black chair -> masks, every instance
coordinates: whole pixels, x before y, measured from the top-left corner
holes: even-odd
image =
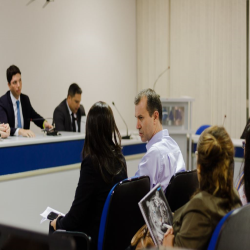
[[[114,186],[110,192],[106,200],[102,215],[100,227],[99,231],[98,244],[98,250],[124,249],[130,245],[131,240],[134,235],[145,223],[143,217],[139,208],[138,203],[150,190],[150,181],[148,176],[143,176],[139,177],[134,177],[123,181]]]
[[[64,239],[58,239],[55,235],[51,235],[43,234],[28,230],[14,227],[0,224],[0,249],[3,250],[59,250],[57,249],[64,250],[75,250],[75,243],[72,238]]]
[[[225,215],[218,224],[213,234],[209,245],[208,250],[233,250],[237,249],[244,250],[250,250],[250,241],[249,237],[250,233],[250,203],[244,206],[234,210]]]
[[[165,191],[165,194],[170,207],[173,213],[175,211],[182,206],[186,204],[197,189],[198,189],[199,185],[197,174],[197,170],[191,170],[193,171],[188,171],[176,173],[171,179],[169,184]]]
[[[61,230],[57,230],[53,232],[53,235],[55,235],[61,239],[73,239],[75,242],[76,250],[90,250],[91,238],[91,237],[82,232],[72,231]]]
[[[123,249],[127,248],[130,244],[131,240],[134,235],[145,223],[143,217],[139,208],[138,203],[150,190],[150,181],[148,176],[140,176],[126,179],[116,184],[111,190],[106,200],[103,210],[100,224],[98,240],[98,250],[110,250]],[[58,231],[58,230],[54,232],[63,236],[77,236],[74,234],[79,232]],[[82,235],[84,242],[88,241],[87,235]],[[79,243],[77,243],[78,250],[79,248]]]

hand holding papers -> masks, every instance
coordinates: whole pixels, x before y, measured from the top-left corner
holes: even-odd
[[[155,245],[161,245],[163,241],[164,235],[168,229],[172,228],[173,218],[172,213],[160,184],[158,184],[139,202],[139,206],[141,210],[143,216]]]
[[[39,214],[43,217],[40,223],[42,223],[47,220],[49,220],[47,219],[51,220],[55,219],[51,217],[49,218],[48,219],[48,215],[53,213],[50,212],[53,212],[59,215],[65,216],[66,215],[52,208],[48,207],[47,207],[45,211],[43,213]]]

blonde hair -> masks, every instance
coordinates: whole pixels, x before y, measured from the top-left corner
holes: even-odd
[[[201,135],[197,146],[198,152],[198,158],[197,162],[200,166],[200,187],[199,191],[206,191],[211,194],[219,197],[228,198],[231,204],[233,197],[233,178],[234,156],[234,147],[229,135],[226,131],[224,127],[213,126],[205,130]]]

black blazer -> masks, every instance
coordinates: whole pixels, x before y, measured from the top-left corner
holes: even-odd
[[[71,119],[68,108],[66,103],[66,99],[64,99],[55,109],[53,115],[53,123],[55,123],[55,126],[58,131],[73,131],[72,126]],[[80,107],[77,112],[77,116],[78,132],[80,132],[81,122],[81,116],[83,116],[85,115],[85,111],[83,106],[81,104]]]
[[[95,168],[90,157],[89,156],[82,160],[79,182],[76,191],[74,200],[69,212],[63,217],[58,217],[56,225],[56,229],[64,229],[70,231],[81,231],[92,237],[91,245],[91,249],[97,250],[97,245],[100,222],[103,208],[108,194],[114,185],[122,180],[127,179],[127,174],[125,170],[120,172],[117,176],[114,177],[112,182],[108,184],[104,182],[104,181],[99,170]]]
[[[10,91],[7,91],[5,95],[3,95],[0,99],[0,122],[5,123],[9,123],[10,128],[11,130],[9,135],[13,136],[17,128],[15,128],[15,118],[13,106],[10,95]],[[23,128],[26,129],[30,129],[30,121],[33,120],[33,121],[38,127],[43,128],[43,123],[45,119],[38,114],[33,108],[27,95],[21,94],[20,97],[21,104],[22,108],[23,120],[24,121]],[[34,120],[37,119],[39,120]]]
[[[243,132],[240,138],[241,139],[246,139],[246,136],[247,130],[249,126],[250,122],[250,118],[249,118]]]

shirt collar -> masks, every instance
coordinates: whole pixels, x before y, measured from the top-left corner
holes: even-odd
[[[152,147],[152,145],[162,140],[163,137],[169,136],[168,130],[167,129],[163,129],[165,130],[162,130],[155,134],[146,145],[147,151]]]
[[[18,101],[20,102],[20,95],[18,99],[16,99],[13,95],[11,91],[10,90],[10,95],[13,105],[17,103],[15,102]]]

